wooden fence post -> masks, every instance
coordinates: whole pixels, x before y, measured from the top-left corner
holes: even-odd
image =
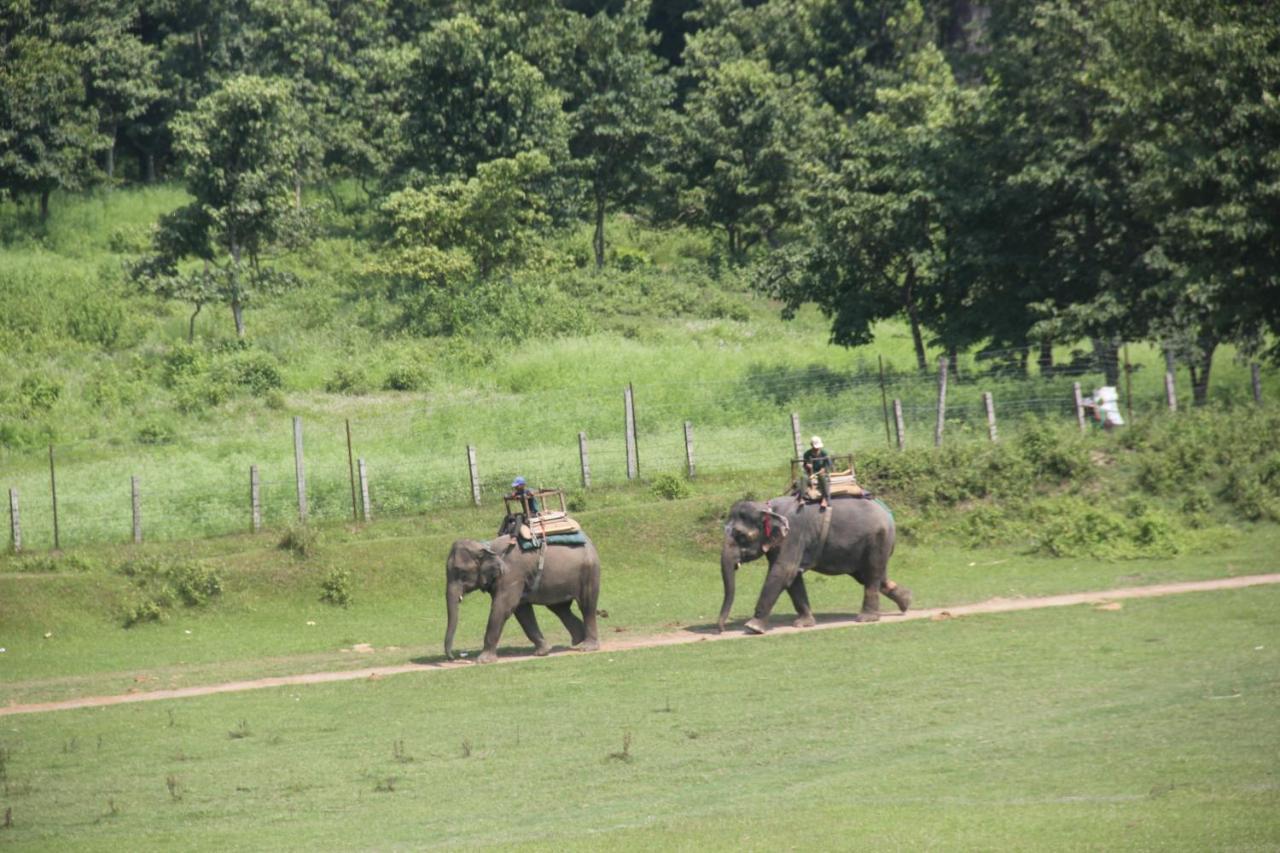
[[[691,421],[684,421],[684,438],[687,468],[688,477],[692,479],[695,475],[695,468],[692,425]]]
[[[1255,403],[1262,405],[1262,389],[1259,364],[1255,362],[1250,364],[1252,390]]]
[[[132,525],[133,542],[139,545],[142,541],[142,533],[141,510],[139,479],[137,476],[130,476],[131,493]]]
[[[1125,381],[1125,391],[1128,421],[1127,422],[1132,426],[1133,418],[1131,380],[1132,369],[1129,359],[1127,343],[1123,347],[1123,361]]]
[[[17,489],[9,488],[9,496],[11,531],[11,539],[12,551],[16,554],[21,552],[22,544],[19,505],[19,495]]]
[[[481,506],[481,493],[478,472],[476,448],[468,444],[467,449],[468,467],[472,492],[473,502],[475,506]]]
[[[54,551],[60,550],[60,537],[56,483],[54,453],[53,445],[49,445],[49,457],[52,511],[53,528],[54,538]]]
[[[991,442],[997,442],[997,430],[996,419],[993,400],[993,396],[991,392],[983,392],[982,397],[985,409],[988,427],[989,438]]]
[[[939,357],[939,378],[937,412],[937,420],[935,430],[935,447],[940,447],[942,443],[946,408],[946,398],[949,358],[944,355]]]
[[[1079,428],[1082,432],[1086,430],[1086,425],[1083,400],[1081,385],[1079,382],[1073,382],[1073,390],[1074,404]]]
[[[363,520],[367,522],[372,520],[372,513],[369,489],[368,475],[365,461],[362,458],[357,460],[358,474],[363,516]]]
[[[349,476],[351,493],[353,521],[359,522],[359,514],[357,502],[357,488],[353,457],[351,428],[349,419],[346,419],[346,434],[349,468]]]
[[[803,444],[799,416],[795,413],[791,413],[790,417],[795,455],[795,459],[803,456]]]
[[[893,402],[893,408],[895,421],[896,437],[898,450],[901,451],[905,449],[905,428],[903,414],[902,404],[900,399],[895,398]]]
[[[300,416],[293,416],[293,426],[295,457],[296,483],[299,518],[302,522],[306,523],[308,513],[304,466],[302,431],[302,424]]]
[[[580,458],[581,481],[584,488],[590,488],[591,481],[588,451],[587,437],[585,432],[580,431],[578,434],[578,442]]]
[[[630,382],[624,390],[624,397],[626,444],[626,455],[627,479],[632,480],[639,476],[638,453],[635,419],[633,388]]]
[[[260,532],[262,524],[260,493],[260,479],[258,465],[250,465],[250,472],[251,529],[254,534]]]

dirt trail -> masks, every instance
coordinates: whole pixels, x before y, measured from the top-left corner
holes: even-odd
[[[349,670],[292,675],[180,688],[0,707],[0,716],[106,706],[119,704],[183,698],[267,688],[386,677],[407,673],[425,673],[471,666],[469,661],[414,663]],[[1089,604],[1104,606],[1127,599],[1149,598],[1184,593],[1237,589],[1260,585],[1280,584],[1280,573],[1273,573],[1203,581],[1164,584],[1032,598],[994,599],[974,604],[911,611],[905,614],[885,614],[879,625],[918,620],[939,620],[967,616]],[[660,634],[628,637],[609,636],[602,641],[602,653],[715,641],[740,640],[751,636],[734,629],[720,635],[703,625]],[[852,616],[823,617],[814,628],[796,629],[785,623],[773,625],[768,636],[788,635],[808,631],[866,626],[853,621]],[[531,660],[530,655],[509,655],[498,658],[500,664]]]

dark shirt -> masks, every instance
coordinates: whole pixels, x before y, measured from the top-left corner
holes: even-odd
[[[833,470],[833,461],[824,449],[817,449],[811,448],[804,453],[803,457],[804,463],[808,471],[815,474],[824,471],[829,472]]]
[[[536,515],[540,513],[540,506],[538,500],[529,492],[525,490],[518,490],[512,494],[515,499],[522,499],[527,506],[529,514]]]

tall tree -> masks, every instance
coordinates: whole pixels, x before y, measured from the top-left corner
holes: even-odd
[[[41,220],[48,218],[50,193],[56,189],[80,190],[100,174],[94,159],[109,144],[99,129],[98,113],[88,99],[85,84],[91,51],[81,35],[74,9],[58,4],[36,4],[20,0],[0,0],[0,189],[7,194],[36,196]]]
[[[673,85],[653,47],[657,37],[645,28],[648,6],[644,0],[627,0],[615,16],[602,11],[578,22],[568,107],[571,118],[570,150],[587,190],[594,220],[593,248],[596,268],[603,267],[605,258],[605,217],[610,204],[624,203],[639,198],[656,163],[658,143],[669,130],[668,107],[673,95]]]
[[[293,278],[263,263],[264,253],[288,226],[293,177],[301,146],[298,117],[286,83],[245,76],[231,79],[174,121],[175,146],[184,163],[184,174],[193,202],[162,220],[152,254],[135,267],[134,274],[143,287],[164,296],[187,299],[198,305],[217,301],[230,307],[239,339],[245,337],[244,309],[254,298],[294,283]]]

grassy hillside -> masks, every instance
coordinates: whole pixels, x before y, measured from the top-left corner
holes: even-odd
[[[421,339],[399,329],[393,305],[366,275],[369,217],[353,191],[315,198],[320,226],[315,240],[274,260],[302,276],[303,288],[249,308],[247,345],[236,343],[229,311],[210,306],[197,315],[195,343],[186,344],[191,307],[142,297],[127,284],[122,267],[143,248],[151,221],[184,200],[176,188],[155,188],[60,200],[48,225],[40,229],[10,207],[0,211],[0,446],[0,486],[18,490],[28,548],[53,546],[48,444],[55,445],[61,546],[128,540],[131,533],[130,477],[139,477],[144,537],[167,540],[247,529],[249,465],[261,468],[265,524],[279,528],[297,516],[291,418],[302,417],[311,517],[337,521],[351,512],[345,425],[352,422],[354,453],[368,462],[375,518],[469,500],[465,446],[476,446],[483,488],[489,501],[519,472],[543,484],[573,486],[579,479],[578,432],[587,434],[593,485],[625,483],[622,392],[627,383],[635,387],[642,477],[681,473],[686,465],[682,425],[692,423],[696,465],[702,475],[776,468],[791,453],[790,413],[798,413],[804,433],[821,432],[834,450],[870,454],[886,445],[879,365],[884,360],[888,397],[902,399],[909,447],[931,447],[936,409],[936,377],[917,375],[906,328],[884,323],[873,346],[851,351],[828,345],[826,321],[814,310],[785,323],[770,302],[748,292],[742,272],[723,264],[709,238],[691,232],[650,230],[631,220],[613,221],[614,267],[602,274],[586,269],[565,271],[540,284],[562,310],[550,312],[517,284],[495,320],[469,336]],[[1011,380],[966,357],[950,382],[947,443],[985,441],[981,391],[994,392],[1002,436],[1013,437],[1027,414],[1071,422],[1071,381],[1091,387],[1102,379],[1094,374]],[[1140,417],[1164,405],[1159,357],[1147,347],[1133,346],[1133,406]],[[1249,399],[1247,368],[1223,352],[1215,370],[1215,406],[1228,407]],[[551,249],[567,258],[581,253],[590,235],[573,231],[558,236]],[[1269,371],[1265,393],[1272,399],[1280,388]]]

